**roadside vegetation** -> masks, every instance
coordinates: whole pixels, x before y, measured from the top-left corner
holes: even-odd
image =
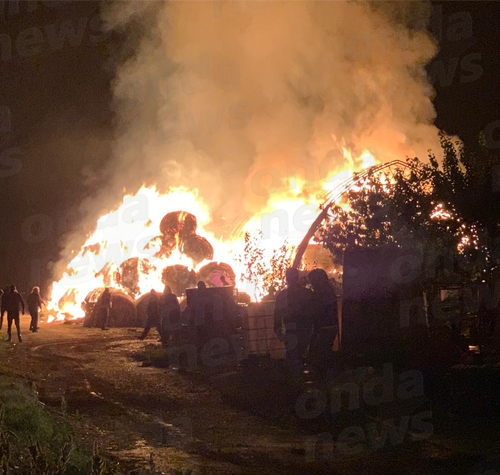
[[[97,444],[91,449],[78,442],[75,427],[84,418],[79,414],[68,413],[66,401],[62,399],[59,410],[48,409],[40,400],[35,386],[16,374],[4,365],[0,365],[0,475],[147,475],[161,474],[156,470],[152,456],[146,467],[131,471],[125,470],[118,464],[101,455]],[[5,356],[5,342],[0,340],[0,356]]]

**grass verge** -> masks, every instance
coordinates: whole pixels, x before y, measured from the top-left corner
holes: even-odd
[[[66,411],[66,406],[63,399],[60,411],[49,411],[39,399],[38,394],[34,386],[4,365],[0,365],[0,471],[1,475],[12,474],[70,475],[114,473],[108,462],[100,457],[96,447],[93,455],[87,454],[82,446],[74,442],[74,430],[70,416]],[[0,340],[0,357],[6,358],[6,343]]]
[[[99,454],[98,446],[94,446],[93,454],[75,441],[75,430],[73,423],[78,417],[67,412],[66,402],[62,400],[60,410],[49,410],[39,399],[38,394],[34,386],[4,365],[0,365],[0,475],[20,474],[33,475],[107,475],[124,474],[117,466]],[[0,340],[0,358],[6,361],[6,343]],[[155,473],[149,469],[142,473]]]

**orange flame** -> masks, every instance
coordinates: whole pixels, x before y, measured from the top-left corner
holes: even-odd
[[[228,263],[235,272],[237,289],[250,295],[253,300],[259,300],[265,295],[263,282],[250,281],[245,275],[245,267],[249,263],[244,261],[245,235],[258,236],[262,263],[271,263],[277,251],[285,246],[289,255],[302,239],[316,215],[323,199],[323,194],[351,176],[354,170],[371,166],[377,161],[367,149],[360,156],[353,158],[351,150],[343,148],[346,165],[345,169],[332,173],[321,183],[309,183],[295,176],[289,180],[287,189],[271,196],[265,208],[247,221],[237,234],[224,240],[206,230],[211,221],[210,209],[199,196],[197,190],[183,187],[173,188],[163,195],[154,187],[143,186],[135,195],[126,195],[119,207],[98,219],[95,229],[68,265],[62,276],[53,283],[48,308],[51,314],[48,321],[85,317],[82,304],[89,293],[99,287],[109,287],[127,292],[119,273],[120,266],[127,260],[135,258],[146,264],[138,267],[137,284],[134,296],[139,297],[154,289],[160,292],[163,288],[162,273],[167,266],[182,265],[196,272],[210,261],[196,262],[176,246],[166,255],[161,252],[160,223],[165,215],[170,212],[184,211],[195,216],[198,223],[196,233],[207,240],[213,248],[213,261]],[[263,274],[267,270],[264,264]]]

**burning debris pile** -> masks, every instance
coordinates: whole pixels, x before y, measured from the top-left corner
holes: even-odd
[[[105,189],[94,191],[83,207],[90,216],[97,216],[105,205],[111,208],[120,202],[124,188],[139,192],[124,197],[121,205],[98,220],[96,228],[78,252],[84,238],[77,233],[68,237],[60,267],[65,269],[53,284],[49,308],[57,319],[84,317],[81,304],[92,290],[104,287],[120,290],[136,300],[152,289],[160,291],[166,282],[179,293],[199,278],[214,286],[232,284],[258,302],[270,287],[279,286],[281,277],[269,276],[289,260],[292,250],[302,241],[327,192],[363,168],[407,156],[426,155],[428,149],[439,147],[434,121],[433,89],[426,79],[426,65],[438,51],[427,29],[431,11],[425,2],[396,2],[386,5],[361,2],[263,2],[262,9],[221,2],[198,2],[150,3],[132,2],[126,8],[113,4],[103,10],[104,22],[138,41],[126,42],[126,61],[117,65],[113,85],[118,133]],[[236,220],[241,212],[250,217],[232,235],[208,232],[215,227],[207,206],[198,198],[198,189],[218,219]],[[171,190],[139,187],[143,184],[169,183]],[[196,190],[185,189],[186,177]]]
[[[255,301],[261,300],[271,288],[279,288],[284,278],[284,270],[290,263],[295,248],[301,241],[309,226],[304,220],[298,228],[295,224],[298,209],[302,215],[305,209],[311,221],[324,200],[325,193],[352,175],[353,169],[368,167],[377,160],[365,149],[359,157],[348,162],[345,169],[338,169],[323,181],[311,183],[297,178],[293,187],[270,197],[267,204],[261,212],[250,217],[233,232],[223,237],[206,230],[212,223],[208,208],[198,196],[197,191],[179,187],[162,194],[154,188],[143,187],[134,195],[124,196],[121,206],[98,219],[95,231],[89,236],[79,252],[73,256],[61,278],[53,284],[49,307],[49,321],[84,317],[84,301],[94,290],[106,287],[122,292],[136,301],[153,289],[159,292],[168,284],[179,297],[200,280],[213,287],[233,286]],[[350,156],[351,152],[343,151]]]
[[[146,243],[143,250],[154,250],[151,258],[131,257],[118,264],[109,259],[94,277],[106,287],[111,287],[114,297],[121,303],[126,302],[130,308],[130,302],[143,296],[153,288],[161,292],[160,284],[170,286],[177,295],[185,294],[186,289],[195,286],[199,279],[212,286],[235,285],[235,272],[229,264],[211,261],[214,256],[214,249],[207,238],[197,234],[197,220],[194,214],[184,211],[168,212],[162,219],[159,226],[161,235],[154,237]],[[64,317],[80,317],[80,312],[76,313],[78,288],[74,288],[65,292],[57,304]],[[104,287],[98,285],[89,292],[81,306],[85,310],[94,304]],[[109,243],[85,245],[81,254],[97,257],[103,246],[109,248]],[[72,308],[76,315],[64,310],[68,307]],[[132,321],[130,316],[124,319],[131,325]],[[130,314],[129,307],[125,313]]]
[[[291,252],[302,240],[329,191],[361,169],[383,161],[418,155],[438,144],[431,85],[426,81],[425,66],[438,49],[428,33],[429,5],[417,1],[375,5],[364,2],[263,2],[262,8],[219,2],[186,2],[130,2],[126,8],[113,4],[103,10],[104,22],[137,40],[126,44],[126,61],[117,65],[113,85],[118,131],[113,160],[109,163],[107,187],[94,191],[83,207],[92,216],[98,216],[104,206],[114,207],[121,201],[123,188],[139,192],[124,197],[121,206],[98,219],[97,226],[78,252],[83,240],[77,233],[69,237],[60,266],[65,269],[53,284],[49,308],[57,319],[84,317],[81,303],[93,289],[108,287],[122,291],[136,300],[152,289],[160,291],[166,282],[179,294],[198,278],[215,287],[229,283],[258,302],[270,287],[279,286],[281,278],[270,275],[289,261]],[[207,206],[198,198],[198,189],[218,220],[250,216],[233,234],[210,233],[214,226]],[[173,189],[138,188],[143,184],[168,183]],[[185,189],[186,177],[196,190]]]
[[[187,256],[195,266],[202,262],[213,258],[213,248],[207,239],[196,234],[197,224],[196,217],[191,213],[183,211],[167,213],[160,222],[160,229],[161,235],[155,237],[146,245],[146,249],[158,249],[153,257],[159,261],[167,261],[175,254]],[[148,274],[155,269],[154,265],[146,258],[133,257],[123,262],[120,266],[117,273],[117,282],[134,298],[141,294],[139,283],[142,275]],[[162,283],[169,286],[178,294],[184,293],[185,289],[196,284],[197,280],[197,273],[185,265],[175,264],[166,267],[162,270],[161,279]]]
[[[338,188],[370,192],[372,185],[370,179],[355,179],[366,174],[380,180],[386,193],[392,188],[394,178],[385,174],[384,167],[369,167],[376,159],[364,150],[362,157],[369,170],[354,176],[346,170],[338,172],[322,183],[301,183],[299,188],[276,195],[262,212],[250,218],[232,234],[224,238],[206,230],[212,223],[208,210],[196,192],[181,188],[172,189],[164,195],[153,188],[142,187],[135,195],[126,195],[119,207],[99,219],[95,230],[69,264],[61,279],[54,283],[48,308],[51,313],[51,319],[84,318],[86,297],[105,287],[121,293],[136,302],[152,290],[161,292],[166,284],[180,297],[200,280],[210,287],[233,286],[254,301],[260,301],[272,289],[277,290],[283,286],[285,269],[291,265],[296,248],[312,227],[326,196],[332,196]],[[443,204],[437,204],[429,215],[431,221],[437,220],[446,222],[454,216]],[[306,208],[309,213],[308,223],[296,223],[297,211]],[[474,233],[470,234],[456,216],[465,240],[477,241]],[[340,209],[349,210],[349,203],[335,199]],[[313,266],[317,265],[323,256],[315,256]],[[293,227],[282,218],[294,220]],[[290,227],[289,232],[283,232],[284,224]],[[344,182],[344,178],[350,174],[351,178]],[[184,210],[178,210],[180,202]]]
[[[196,215],[200,216],[202,223],[208,222],[208,214],[202,203],[197,198],[196,193],[179,188],[163,195],[151,188],[143,188],[134,196],[126,196],[121,206],[98,221],[96,231],[89,237],[79,253],[71,262],[62,278],[53,284],[52,297],[49,306],[53,319],[80,318],[84,317],[84,308],[105,287],[110,287],[117,295],[121,293],[136,301],[153,289],[161,292],[164,285],[169,285],[177,295],[185,294],[185,289],[194,286],[200,280],[211,286],[236,285],[236,274],[230,264],[213,260],[216,248],[218,256],[231,257],[228,241],[224,244],[212,234],[205,232]],[[191,211],[168,211],[179,202]],[[162,209],[167,211],[164,215]]]

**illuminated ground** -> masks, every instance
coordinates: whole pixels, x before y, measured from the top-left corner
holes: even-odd
[[[351,456],[335,453],[330,457],[313,456],[308,446],[312,433],[291,429],[280,429],[275,424],[229,405],[215,384],[206,385],[203,375],[192,376],[165,369],[142,366],[134,356],[148,345],[157,344],[153,334],[147,342],[136,340],[140,330],[115,329],[105,332],[76,325],[51,324],[42,326],[38,334],[24,333],[25,340],[22,344],[14,343],[9,351],[8,363],[13,370],[35,382],[41,398],[48,406],[60,407],[63,395],[68,404],[68,411],[82,414],[74,419],[80,438],[90,444],[97,438],[104,452],[126,463],[143,463],[152,451],[157,468],[167,473],[172,469],[193,469],[194,473],[235,474],[279,473],[398,474],[462,473],[467,474],[484,473],[497,468],[499,429],[486,427],[494,425],[470,420],[466,426],[451,417],[444,418],[435,410],[436,434],[423,443],[410,443]],[[218,376],[222,385],[225,378]]]

